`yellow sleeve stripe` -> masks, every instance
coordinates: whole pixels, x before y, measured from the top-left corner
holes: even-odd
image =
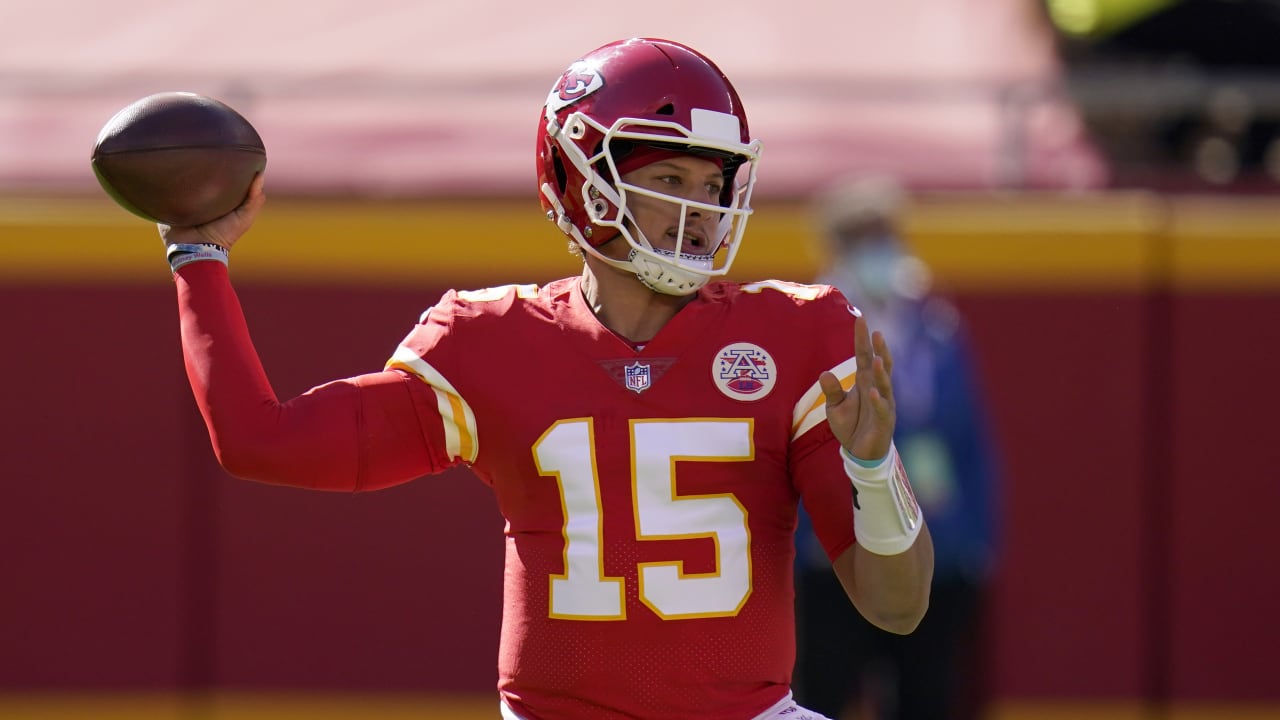
[[[436,395],[438,409],[442,419],[447,451],[450,456],[468,463],[475,462],[478,448],[475,417],[471,408],[444,376],[410,349],[402,346],[398,348],[386,365],[386,369],[399,369],[415,375],[430,387]]]
[[[817,381],[804,393],[794,408],[791,440],[795,440],[813,427],[826,420],[826,404],[825,397]],[[842,386],[846,391],[853,387],[856,377],[856,358],[850,358],[830,370],[839,379]]]

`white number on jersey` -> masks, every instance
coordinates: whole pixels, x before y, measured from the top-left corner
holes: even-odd
[[[710,537],[716,549],[716,570],[706,574],[685,573],[681,560],[639,564],[639,599],[663,619],[681,619],[737,615],[751,593],[750,540],[745,509],[731,492],[693,496],[676,494],[676,461],[729,462],[752,460],[754,456],[752,420],[746,419],[632,420],[630,434],[633,463],[631,486],[638,541]],[[550,617],[589,620],[625,619],[624,579],[605,576],[602,552],[603,523],[592,421],[587,417],[556,422],[532,447],[540,474],[556,477],[564,512],[564,574],[551,577]]]

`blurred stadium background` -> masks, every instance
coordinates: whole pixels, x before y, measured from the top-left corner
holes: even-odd
[[[991,718],[1280,718],[1277,538],[1268,515],[1280,509],[1277,359],[1280,355],[1280,4],[1267,0],[940,0],[681,3],[568,7],[502,0],[461,3],[246,0],[0,1],[0,306],[4,322],[0,473],[0,718],[493,718],[502,527],[487,491],[463,471],[360,497],[311,494],[229,480],[215,464],[182,374],[170,284],[154,229],[107,202],[87,165],[96,132],[117,109],[151,92],[192,89],[229,101],[256,124],[268,147],[268,208],[232,266],[258,347],[280,394],[290,396],[326,379],[376,368],[443,288],[547,280],[576,270],[534,199],[534,118],[551,82],[574,56],[620,36],[647,35],[683,40],[713,56],[737,84],[765,150],[755,216],[737,274],[805,280],[815,272],[805,198],[843,173],[896,173],[915,190],[909,235],[970,321],[1006,456],[1005,544],[988,633],[990,666],[977,691],[993,699]],[[530,380],[512,363],[512,390]]]

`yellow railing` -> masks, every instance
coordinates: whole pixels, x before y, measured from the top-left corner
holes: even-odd
[[[1169,197],[1138,193],[1077,195],[1039,194],[926,196],[913,204],[907,228],[911,240],[945,286],[958,291],[1139,290],[1161,282],[1177,287],[1252,291],[1280,288],[1280,204],[1257,198]],[[384,202],[273,198],[254,229],[235,250],[234,273],[239,282],[407,285],[419,283],[470,285],[479,282],[538,282],[576,272],[578,262],[566,252],[566,242],[531,200]],[[0,199],[0,280],[6,283],[115,282],[161,282],[168,278],[155,228],[102,199]],[[821,262],[804,207],[794,202],[758,206],[736,265],[735,278],[810,280]]]

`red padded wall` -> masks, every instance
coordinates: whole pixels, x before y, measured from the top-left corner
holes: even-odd
[[[0,510],[4,585],[0,603],[0,689],[172,688],[325,689],[488,692],[492,687],[501,598],[501,523],[488,490],[462,470],[369,495],[308,493],[233,480],[217,469],[181,372],[172,287],[67,285],[0,287],[5,326],[1,469],[7,488]],[[970,325],[1005,456],[1004,547],[993,615],[993,692],[1001,698],[1139,698],[1162,692],[1173,699],[1279,698],[1268,659],[1280,641],[1280,627],[1270,618],[1280,599],[1267,511],[1280,505],[1274,363],[1280,352],[1280,297],[1273,293],[1182,293],[1162,305],[1137,291],[969,292],[956,298]],[[280,394],[292,395],[331,378],[377,368],[442,288],[276,287],[249,285],[240,289],[256,342]]]

